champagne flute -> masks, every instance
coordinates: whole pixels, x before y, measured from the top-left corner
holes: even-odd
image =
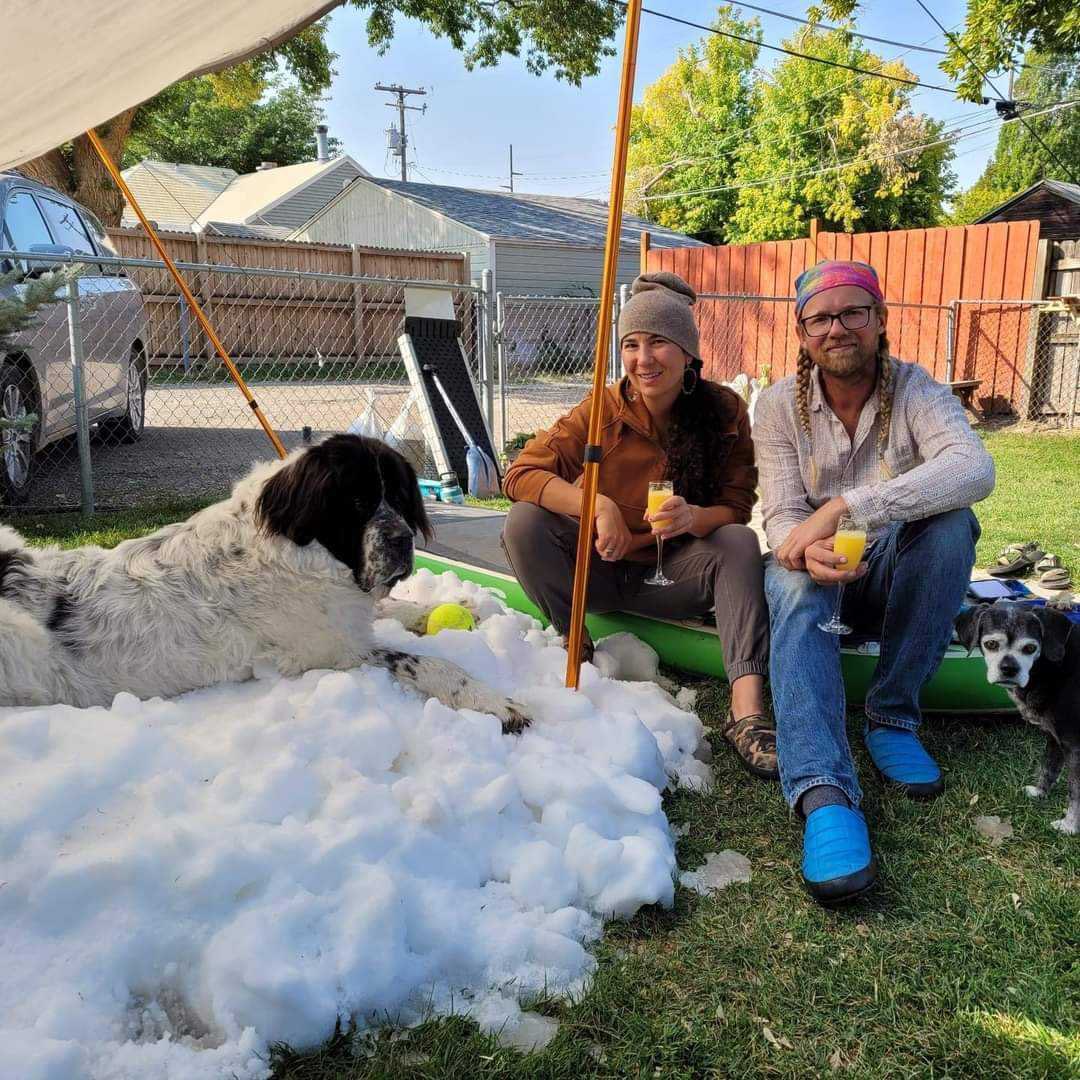
[[[845,514],[839,521],[834,538],[833,551],[846,557],[845,569],[850,570],[854,569],[859,565],[867,545],[867,525]],[[827,622],[819,623],[819,629],[827,633],[843,636],[854,632],[840,618],[845,583],[841,582],[837,588],[837,598],[834,613]]]
[[[672,481],[656,481],[649,483],[648,492],[647,508],[650,515],[655,514],[674,493]],[[664,574],[662,565],[663,551],[663,539],[662,535],[657,535],[657,562],[654,574],[650,577],[645,579],[644,584],[658,586],[667,586],[675,583]],[[651,521],[653,528],[665,528],[670,523],[665,519]]]

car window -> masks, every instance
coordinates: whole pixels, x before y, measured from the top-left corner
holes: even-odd
[[[76,254],[96,255],[85,226],[74,208],[51,199],[44,197],[40,199],[57,243],[71,247]]]
[[[4,216],[4,226],[16,250],[29,251],[32,245],[54,243],[43,216],[31,194],[25,191],[13,193],[8,201]]]
[[[0,227],[0,252],[13,250],[15,246],[11,238],[6,226]],[[0,275],[5,274],[11,271],[15,262],[8,258],[4,257],[0,254]]]
[[[113,242],[97,217],[84,208],[80,207],[81,216],[101,254],[115,257],[119,254]]]

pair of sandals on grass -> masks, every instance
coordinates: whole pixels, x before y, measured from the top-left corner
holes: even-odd
[[[1021,577],[1033,570],[1038,575],[1037,583],[1040,587],[1051,590],[1064,590],[1070,588],[1072,583],[1068,570],[1063,567],[1059,556],[1044,551],[1037,541],[1008,545],[1000,551],[994,565],[987,570],[992,577]]]

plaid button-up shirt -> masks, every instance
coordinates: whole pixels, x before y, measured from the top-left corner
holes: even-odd
[[[756,403],[753,437],[760,480],[764,525],[770,549],[778,549],[790,531],[829,499],[842,494],[853,516],[865,521],[872,534],[892,522],[916,520],[973,504],[989,495],[994,485],[994,462],[970,426],[958,399],[918,365],[894,360],[894,394],[890,428],[884,456],[888,477],[883,474],[878,458],[879,398],[876,389],[862,409],[853,440],[824,399],[816,365],[812,370],[809,404],[812,444],[801,428],[797,414],[794,375],[764,390]]]

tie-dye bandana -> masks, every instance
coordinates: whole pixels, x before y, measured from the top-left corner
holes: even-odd
[[[804,271],[795,281],[796,293],[796,315],[800,314],[809,299],[820,292],[837,287],[850,285],[862,288],[878,301],[883,302],[883,296],[877,274],[873,267],[865,263],[853,261],[825,260]]]

